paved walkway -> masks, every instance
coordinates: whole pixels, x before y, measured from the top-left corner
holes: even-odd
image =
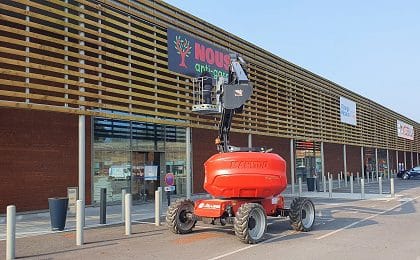
[[[17,238],[44,234],[58,232],[56,231],[51,231],[49,211],[42,212],[17,214],[16,229],[16,234]],[[122,223],[121,205],[107,206],[107,224],[99,224],[99,207],[87,207],[85,212],[86,218],[86,227],[89,228],[107,225],[119,224]],[[361,199],[360,190],[360,186],[355,181],[354,193],[350,194],[350,186],[345,187],[343,181],[338,189],[338,182],[335,180],[332,199],[345,199],[356,200]],[[149,201],[151,202],[134,205],[132,209],[132,217],[133,221],[140,221],[154,218],[154,201]],[[389,181],[384,179],[383,186],[383,195],[378,194],[378,182],[373,182],[367,183],[365,187],[365,199],[369,200],[374,199],[391,199],[389,192]],[[303,191],[301,196],[318,198],[329,198],[329,192],[307,192],[306,183],[302,188]],[[76,222],[75,216],[68,215],[64,232],[75,230]],[[0,241],[5,240],[6,232],[6,216],[0,216]],[[410,182],[395,179],[396,193],[405,189],[410,188]],[[297,196],[298,186],[295,186],[295,196],[291,192],[291,186],[289,185],[283,195],[286,197],[292,197]],[[162,211],[162,216],[166,214],[167,204],[165,196],[163,196]],[[206,194],[193,195],[193,199],[195,199],[209,196]],[[323,185],[319,185],[321,190]]]
[[[51,228],[49,211],[44,212],[16,214],[16,238],[59,232],[63,232],[75,230],[76,226],[76,219],[75,215],[67,215],[65,231],[52,231]],[[122,208],[120,204],[107,206],[106,224],[99,224],[99,207],[86,207],[85,214],[85,226],[88,228],[118,224],[122,223]],[[151,202],[136,204],[132,206],[132,221],[139,221],[155,218],[155,208],[154,201],[149,201]],[[6,239],[6,216],[2,216],[0,219],[0,241]],[[166,214],[167,206],[167,202],[166,198],[163,198],[162,209],[162,216]],[[208,196],[205,194],[193,195],[193,200]]]

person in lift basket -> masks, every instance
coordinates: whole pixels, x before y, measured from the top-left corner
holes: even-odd
[[[203,80],[203,96],[204,104],[212,104],[211,93],[213,87],[212,83],[212,79],[211,74],[207,71],[202,74]]]

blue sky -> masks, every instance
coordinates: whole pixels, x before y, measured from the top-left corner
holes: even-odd
[[[397,1],[361,0],[336,1],[330,0],[271,0],[259,1],[239,0],[229,1],[223,0],[201,1],[166,0],[171,4],[267,50],[295,64],[311,71],[420,123],[420,1],[410,0]]]

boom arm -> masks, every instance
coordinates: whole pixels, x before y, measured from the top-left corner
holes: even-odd
[[[245,63],[242,58],[236,55],[231,55],[231,62],[229,68],[228,84],[222,86],[221,101],[222,113],[219,125],[219,135],[216,139],[216,144],[219,152],[229,152],[242,150],[241,148],[232,146],[229,145],[229,139],[230,129],[234,113],[242,113],[244,104],[252,96],[252,86],[249,82],[245,69]]]

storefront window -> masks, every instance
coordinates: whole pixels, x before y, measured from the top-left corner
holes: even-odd
[[[320,176],[322,170],[321,168],[322,166],[320,148],[320,143],[316,142],[306,141],[295,141],[296,152],[296,178],[302,178],[302,182],[306,182],[307,178]]]
[[[178,194],[186,194],[186,165],[185,161],[186,141],[185,135],[186,133],[185,129],[181,128],[167,128],[166,137],[166,145],[165,149],[166,161],[166,172],[175,174],[175,184],[176,188],[175,193]]]
[[[186,193],[185,164],[186,148],[185,129],[180,127],[160,125],[148,123],[135,122],[98,118],[94,118],[94,142],[93,146],[94,150],[93,203],[99,203],[100,188],[107,188],[107,202],[111,203],[121,201],[121,191],[124,189],[132,194],[134,201],[144,201],[154,198],[154,191],[160,186],[164,186],[164,174],[172,172],[175,176],[176,193],[181,195]]]
[[[102,120],[95,120],[94,127],[94,149],[104,149],[121,150],[125,150],[129,149],[130,145],[130,123],[126,121],[116,120],[108,120],[104,119]]]
[[[130,152],[123,150],[106,150],[94,149],[94,173],[93,180],[94,184],[93,201],[98,203],[100,199],[100,188],[106,188],[107,192],[107,202],[120,201],[121,199],[121,189],[128,189],[129,185],[131,172],[130,159]]]

